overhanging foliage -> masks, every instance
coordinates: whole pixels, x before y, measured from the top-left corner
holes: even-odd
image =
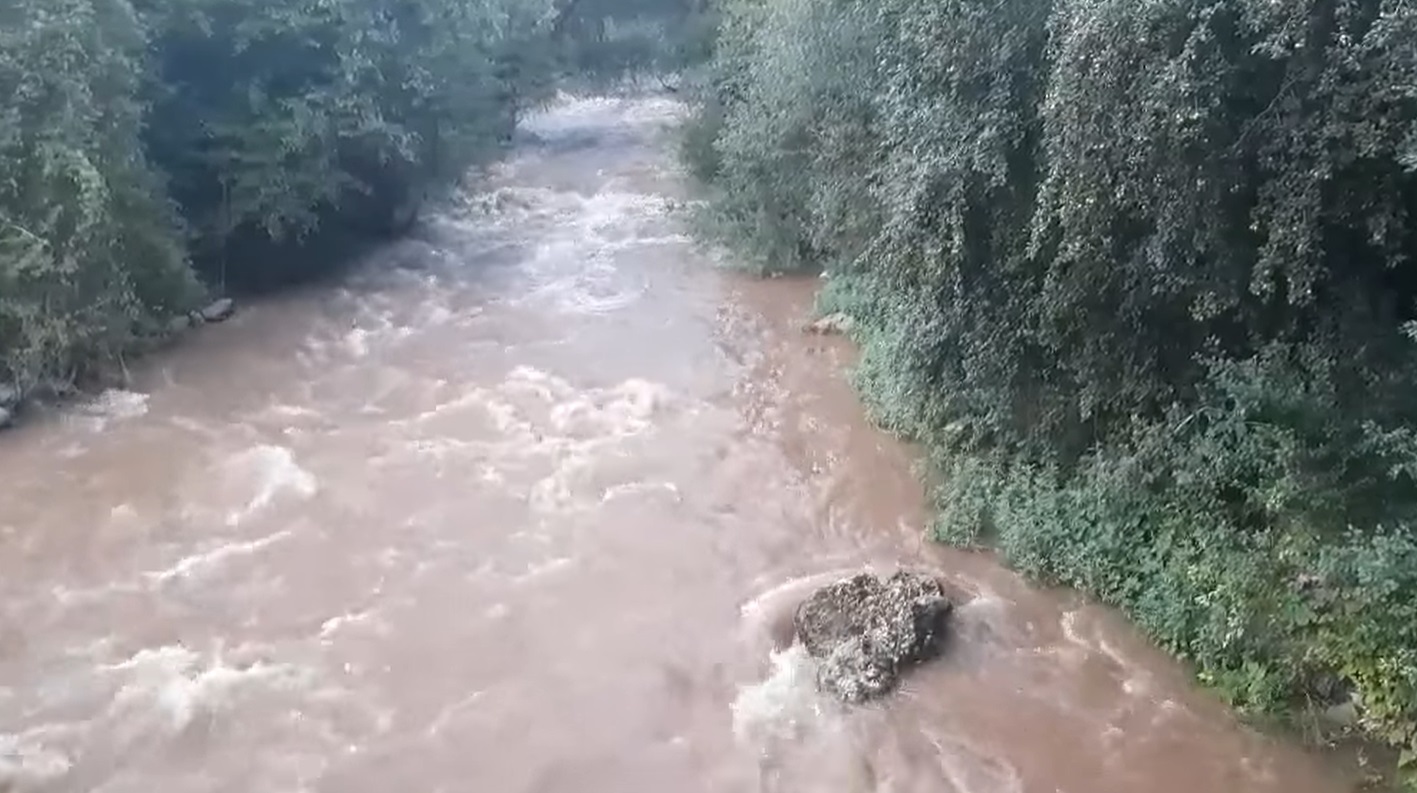
[[[1369,733],[1412,749],[1417,736],[1417,479],[1417,348],[1406,332],[1417,294],[1417,7],[1397,0],[1003,0],[724,0],[700,115],[685,137],[689,165],[709,184],[712,227],[762,270],[826,268],[826,303],[855,315],[865,353],[857,376],[879,421],[928,445],[942,477],[940,535],[961,543],[989,539],[1026,571],[1082,587],[1129,612],[1242,706],[1265,711],[1357,694]]]

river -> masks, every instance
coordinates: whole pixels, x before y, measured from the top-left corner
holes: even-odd
[[[845,378],[852,352],[842,341],[803,333],[815,284],[799,279],[757,280],[716,268],[683,232],[684,187],[667,134],[684,109],[664,96],[567,98],[524,123],[513,155],[408,238],[366,257],[341,282],[265,300],[135,367],[132,386],[42,416],[0,441],[0,792],[211,793],[605,793],[719,791],[937,793],[1335,792],[1351,789],[1342,768],[1244,727],[1116,616],[1069,594],[1033,588],[986,557],[930,545],[911,451],[869,427]],[[910,676],[899,693],[875,705],[846,710],[815,695],[809,661],[782,641],[784,617],[810,587],[844,571],[929,569],[963,594],[948,655]]]

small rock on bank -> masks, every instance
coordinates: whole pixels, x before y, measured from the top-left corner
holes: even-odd
[[[220,298],[198,312],[202,321],[210,323],[221,322],[229,318],[234,314],[235,308],[234,301],[229,298]]]
[[[938,654],[946,620],[953,608],[937,581],[927,576],[900,571],[883,580],[869,574],[859,574],[820,589],[800,605],[793,618],[797,636],[810,655],[819,660],[817,682],[819,689],[849,703],[858,703],[890,692],[907,669]]]
[[[824,335],[833,335],[848,334],[854,329],[854,320],[846,314],[838,312],[821,317],[806,326],[808,332]]]
[[[9,385],[0,385],[0,430],[10,427],[14,421],[14,412],[20,401],[20,394],[19,390]]]

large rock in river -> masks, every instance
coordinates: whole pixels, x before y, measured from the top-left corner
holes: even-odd
[[[937,581],[929,577],[902,571],[883,580],[867,573],[859,574],[820,589],[799,606],[793,618],[797,636],[811,656],[819,660],[817,682],[820,689],[850,703],[858,703],[890,692],[906,669],[938,654],[945,622],[953,607]]]

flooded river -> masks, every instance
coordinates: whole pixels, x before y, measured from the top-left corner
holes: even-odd
[[[690,793],[694,790],[799,793],[1108,793],[1335,792],[1349,789],[1338,769],[1244,728],[1115,617],[1066,594],[1033,589],[986,558],[930,546],[910,452],[868,427],[844,376],[851,352],[837,340],[802,334],[814,283],[737,277],[711,266],[685,235],[677,208],[686,195],[665,134],[683,109],[665,98],[568,99],[526,123],[514,155],[411,238],[370,256],[344,282],[263,302],[143,363],[129,388],[41,418],[0,439],[0,791],[136,793]],[[910,676],[902,691],[880,704],[848,710],[816,697],[808,660],[780,642],[782,619],[811,586],[848,570],[930,569],[964,594],[948,656]]]

